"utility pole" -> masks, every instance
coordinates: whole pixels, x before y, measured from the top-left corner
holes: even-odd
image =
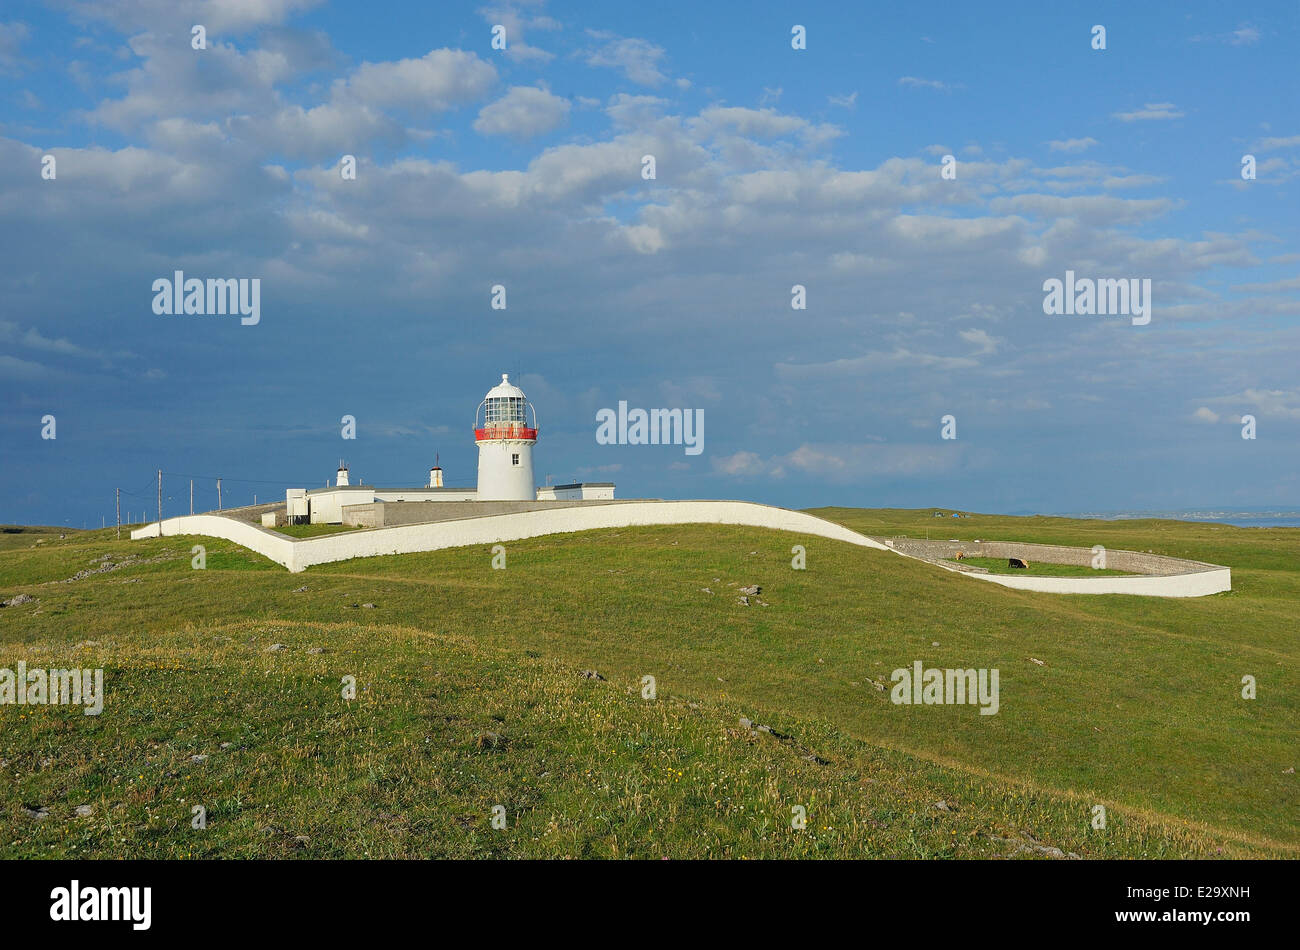
[[[222,492],[221,479],[219,476],[216,481],[217,482],[218,500],[218,511],[222,511]]]
[[[193,480],[191,477],[190,482],[190,513],[191,517],[194,513],[193,500]]]
[[[120,488],[115,488],[115,507],[117,524],[116,535],[116,539],[120,540],[121,515],[120,508]]]
[[[162,536],[161,500],[162,478],[162,473],[160,469],[157,472],[157,503],[159,530],[159,536]]]

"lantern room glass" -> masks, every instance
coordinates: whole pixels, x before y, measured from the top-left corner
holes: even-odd
[[[520,397],[487,398],[485,408],[485,425],[490,428],[499,426],[516,425],[522,426],[526,424],[525,415],[525,399]]]

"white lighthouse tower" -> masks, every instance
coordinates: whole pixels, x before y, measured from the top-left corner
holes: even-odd
[[[482,501],[531,501],[537,498],[532,465],[532,449],[537,439],[537,422],[534,408],[532,428],[527,426],[526,412],[531,407],[522,391],[509,382],[508,375],[503,374],[501,383],[489,390],[480,406],[483,418],[481,427],[477,411],[475,422],[475,440],[479,450],[477,500]]]

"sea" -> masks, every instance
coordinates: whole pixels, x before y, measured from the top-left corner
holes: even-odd
[[[1300,508],[1214,508],[1207,507],[1168,510],[1093,512],[1067,514],[1063,517],[1111,520],[1126,520],[1155,518],[1212,523],[1243,527],[1269,528],[1286,527],[1300,527]]]

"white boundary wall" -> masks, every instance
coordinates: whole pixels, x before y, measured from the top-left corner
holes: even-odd
[[[431,551],[449,548],[520,540],[546,535],[623,527],[707,523],[761,527],[815,536],[882,550],[894,549],[836,523],[800,512],[747,502],[725,501],[664,501],[529,511],[451,521],[353,530],[298,541],[245,522],[217,515],[196,515],[165,519],[161,535],[206,535],[234,541],[297,573],[313,565],[364,557]],[[1195,571],[1179,574],[1087,578],[1015,576],[953,571],[966,576],[1017,589],[1058,594],[1127,594],[1143,596],[1196,597],[1231,590],[1230,569],[1195,564]],[[131,532],[132,539],[159,537],[157,522]]]
[[[1123,594],[1177,598],[1202,596],[1231,590],[1231,573],[1228,567],[1204,568],[1198,565],[1187,573],[1156,575],[1081,577],[1022,576],[962,571],[895,551],[902,556],[922,561],[963,576],[987,581],[1015,589],[1057,594]],[[1187,562],[1190,568],[1195,562]]]
[[[183,535],[201,535],[221,538],[232,541],[265,556],[275,562],[292,569],[294,539],[249,523],[218,515],[194,515],[165,519],[162,523],[162,536]],[[159,522],[154,522],[131,532],[131,540],[159,537]]]
[[[1175,573],[1088,577],[1059,577],[1024,575],[1006,575],[962,570],[932,557],[922,557],[891,548],[894,553],[935,566],[950,572],[1016,589],[1055,594],[1122,594],[1179,598],[1204,596],[1231,590],[1231,570],[1226,567],[1165,556],[1154,556],[1171,567],[1181,565],[1184,569]],[[988,542],[1010,550],[1022,546],[1026,551],[1016,551],[1010,556],[1031,555],[1052,548],[1062,547],[1000,541]],[[1062,563],[1050,559],[1038,553],[1043,563]],[[1092,553],[1089,548],[1077,548],[1086,557]],[[1133,554],[1137,552],[1112,551],[1111,554]]]
[[[974,577],[1017,589],[1060,594],[1124,594],[1165,597],[1197,597],[1231,590],[1230,569],[1226,567],[1183,574],[1138,576],[1078,577],[1025,577],[964,572],[965,576]]]
[[[249,548],[297,573],[312,565],[364,557],[429,551],[463,546],[520,540],[539,536],[611,528],[700,523],[730,524],[777,529],[838,540],[887,551],[884,545],[840,525],[804,513],[754,503],[723,501],[665,501],[529,511],[441,522],[352,530],[296,541],[254,525],[219,516],[199,515],[164,519],[162,536],[188,534],[221,537]],[[132,532],[132,539],[158,537],[158,522]]]

